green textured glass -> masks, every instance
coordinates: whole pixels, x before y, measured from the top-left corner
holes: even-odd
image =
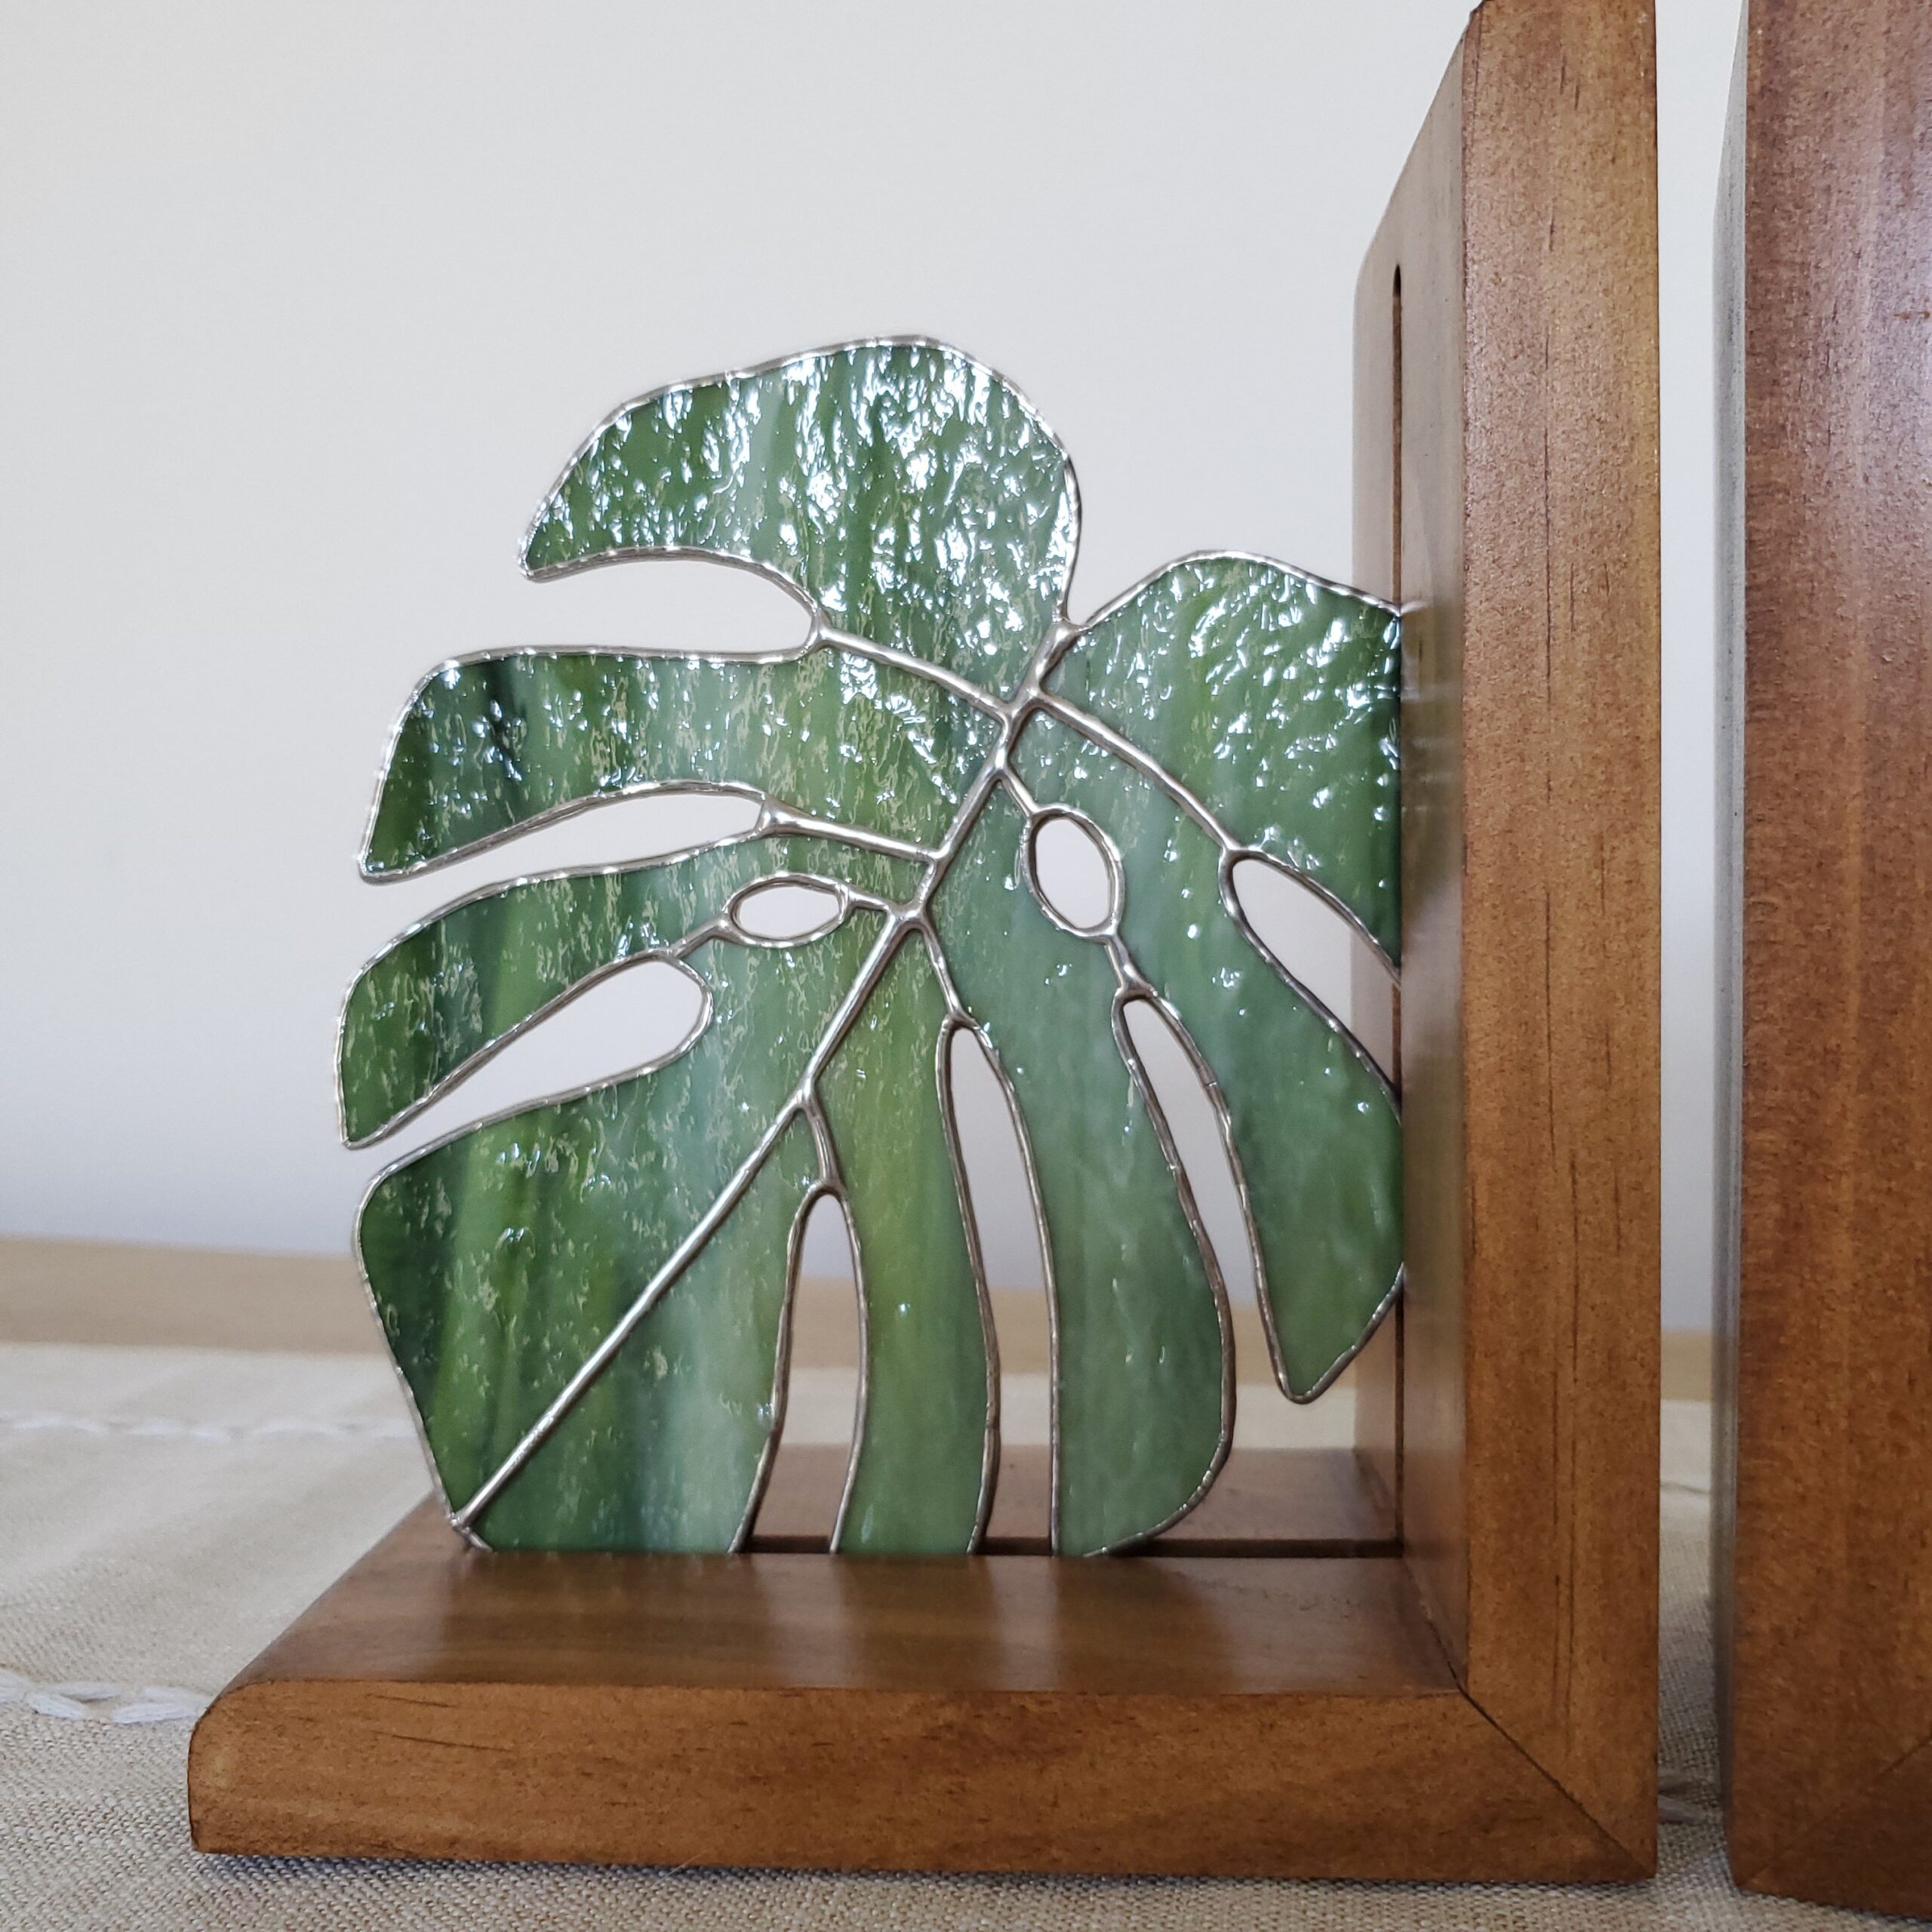
[[[1235,841],[1287,865],[1341,905],[1393,961],[1399,953],[1398,633],[1392,611],[1263,559],[1208,555],[1172,565],[1094,620],[1055,668],[1049,686],[1118,732],[1202,801]]]
[[[475,1495],[770,1136],[820,1035],[854,980],[881,921],[860,912],[823,940],[785,949],[712,944],[691,961],[712,1000],[711,1021],[690,1051],[663,1069],[490,1123],[429,1149],[383,1176],[372,1189],[358,1225],[358,1251],[389,1340],[417,1405],[447,1498],[460,1510]],[[675,1377],[657,1377],[654,1339],[640,1327],[629,1375],[614,1386],[607,1369],[476,1526],[488,1541],[505,1546],[657,1546],[646,1512],[664,1508],[638,1445],[618,1426],[621,1416],[666,1398]],[[743,1420],[761,1444],[771,1429],[774,1323],[747,1306],[735,1323],[680,1340],[700,1355],[761,1355],[752,1365],[706,1364],[733,1405],[757,1396]],[[777,1164],[781,1206],[746,1216],[738,1260],[760,1259],[783,1300],[786,1251],[767,1238],[772,1212],[788,1220],[817,1171],[790,1172],[806,1136]],[[747,1504],[737,1467],[706,1473],[687,1468],[691,1481],[730,1480],[740,1513]],[[712,1291],[758,1297],[758,1272],[746,1267]],[[717,1525],[731,1511],[717,1502],[688,1512]],[[755,1188],[726,1225],[756,1207]]]
[[[345,1005],[338,1070],[346,1138],[358,1145],[401,1124],[507,1041],[614,969],[649,958],[674,958],[743,891],[777,875],[857,888],[878,898],[903,899],[917,883],[918,869],[905,861],[829,839],[772,835],[626,868],[568,873],[519,881],[453,904],[401,937],[363,969]]]
[[[820,646],[798,660],[738,663],[593,652],[526,652],[444,666],[420,686],[398,728],[364,860],[365,873],[386,876],[448,860],[601,800],[673,787],[727,789],[768,798],[793,811],[921,844],[940,838],[998,737],[993,721],[929,680],[843,651]]]
[[[1077,497],[1066,453],[1023,397],[985,367],[943,344],[908,342],[857,345],[798,357],[755,371],[667,388],[623,408],[591,437],[554,489],[526,539],[525,568],[536,577],[620,556],[694,551],[755,564],[799,591],[825,623],[877,644],[901,649],[1003,691],[1014,685],[1060,608],[1077,540]]]
[[[956,1183],[954,1137],[941,1098],[940,1070],[949,1035],[947,1008],[925,944],[916,936],[905,941],[827,1068],[820,1088],[838,1159],[854,1250],[860,1259],[866,1379],[851,1477],[834,1546],[848,1552],[949,1552],[971,1547],[990,1506],[996,1446],[992,1329]]]
[[[1203,831],[1145,778],[1050,718],[1035,718],[1020,737],[1015,765],[1038,800],[1071,805],[1106,828],[1120,849],[1126,881],[1121,931],[1130,954],[1213,1071],[1240,1155],[1265,1316],[1277,1374],[1286,1393],[1306,1400],[1345,1364],[1395,1288],[1401,1264],[1401,1130],[1398,1112],[1385,1082],[1354,1042],[1303,998],[1237,925],[1223,897],[1222,852]]]
[[[1042,1204],[1055,1309],[1054,1514],[1055,1547],[1078,1555],[1130,1544],[1178,1518],[1211,1481],[1224,1453],[1234,1392],[1223,1298],[1174,1184],[1147,1100],[1120,1052],[1115,1016],[1119,990],[1104,950],[1049,923],[1021,881],[1019,849],[1026,820],[1003,792],[989,801],[937,896],[935,919],[967,1007],[981,1019],[989,1049],[1013,1088]]]
[[[702,1554],[739,1547],[747,1533],[774,1451],[784,1398],[784,1341],[792,1282],[789,1265],[818,1172],[809,1128],[795,1119],[761,1167],[743,1198],[531,1460],[518,1480],[479,1517],[478,1532],[495,1548],[642,1549]],[[622,1311],[620,1281],[599,1311],[606,1322]]]
[[[371,878],[435,867],[619,797],[693,786],[758,798],[755,829],[677,857],[506,881],[471,894],[406,931],[358,975],[343,1010],[338,1079],[344,1135],[357,1144],[392,1134],[512,1040],[601,979],[646,958],[675,961],[701,986],[705,1017],[666,1063],[466,1128],[392,1167],[364,1204],[357,1249],[456,1523],[494,1547],[728,1550],[752,1535],[785,1403],[789,1309],[805,1216],[827,1195],[846,1213],[860,1278],[862,1394],[835,1547],[851,1554],[968,1551],[983,1537],[998,1462],[996,1350],[950,1097],[949,1048],[968,1029],[986,1047],[1026,1146],[1054,1300],[1054,1546],[1069,1554],[1129,1548],[1176,1521],[1212,1483],[1232,1439],[1233,1367],[1223,1277],[1125,1023],[1134,1000],[1158,1000],[1222,1107],[1281,1384],[1298,1400],[1318,1392],[1367,1337],[1400,1279],[1401,1131],[1392,1094],[1343,1026],[1307,998],[1237,916],[1232,868],[1251,857],[1288,868],[1394,956],[1398,935],[1397,625],[1389,608],[1257,558],[1200,556],[1170,567],[1081,628],[1066,617],[1078,497],[1066,454],[1029,405],[992,371],[936,343],[861,343],[653,394],[611,417],[574,460],[531,528],[525,568],[540,578],[630,557],[694,552],[760,569],[790,586],[813,615],[805,646],[769,660],[529,649],[443,666],[414,694],[392,740],[363,860]],[[1117,905],[1096,930],[1075,931],[1039,895],[1029,854],[1044,812],[1079,814],[1118,856]],[[824,928],[780,941],[746,930],[734,909],[762,884],[807,880],[835,896]]]

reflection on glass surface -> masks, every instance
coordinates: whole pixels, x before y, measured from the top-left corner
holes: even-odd
[[[358,975],[343,1010],[338,1069],[344,1137],[358,1144],[390,1134],[589,988],[641,959],[672,961],[695,983],[703,1021],[666,1062],[477,1123],[397,1161],[374,1183],[358,1222],[358,1252],[454,1521],[491,1547],[724,1551],[750,1536],[783,1421],[789,1308],[805,1218],[830,1195],[851,1226],[863,1319],[862,1395],[834,1546],[851,1554],[967,1551],[983,1535],[998,1462],[997,1351],[947,1072],[961,1032],[978,1041],[1016,1113],[1054,1309],[1053,1539],[1069,1555],[1132,1547],[1183,1515],[1214,1481],[1231,1438],[1235,1383],[1225,1279],[1127,1023],[1134,1001],[1157,1001],[1212,1097],[1226,1135],[1279,1382],[1297,1400],[1326,1387],[1387,1309],[1400,1277],[1401,1140],[1394,1097],[1348,1032],[1254,938],[1230,881],[1247,857],[1287,867],[1393,961],[1399,936],[1395,617],[1386,607],[1260,558],[1206,555],[1172,565],[1080,628],[1066,617],[1078,501],[1066,452],[1017,391],[957,350],[911,341],[854,345],[655,393],[615,414],[574,457],[530,528],[525,568],[541,578],[629,558],[703,554],[777,578],[813,614],[801,646],[760,660],[612,651],[521,650],[439,666],[411,699],[389,749],[362,861],[371,878],[420,872],[653,789],[738,794],[755,822],[694,853],[515,879],[466,895],[401,935]],[[1058,848],[1084,875],[1048,875]]]

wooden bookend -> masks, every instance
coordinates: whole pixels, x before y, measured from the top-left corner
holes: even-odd
[[[1720,958],[1728,975],[1724,1077],[1730,1198],[1721,1217],[1718,1537],[1715,1561],[1730,1859],[1747,1888],[1891,1912],[1932,1914],[1932,11],[1899,0],[1841,0],[1829,7],[1749,0],[1735,78],[1718,224],[1722,791],[1730,846]]]
[[[196,1727],[189,1768],[195,1841],[206,1850],[824,1867],[1303,1875],[1432,1879],[1634,1880],[1654,1865],[1657,1354],[1658,525],[1653,35],[1643,0],[1487,0],[1452,63],[1361,275],[1357,331],[1358,577],[1409,603],[1404,696],[1404,983],[1401,1021],[1408,1156],[1408,1305],[1367,1358],[1359,1475],[1284,1454],[1254,1463],[1214,1519],[1137,1558],[833,1559],[774,1538],[734,1558],[478,1556],[426,1511],[408,1520],[226,1689]],[[1038,1481],[1023,1454],[1008,1458],[1007,1484]]]

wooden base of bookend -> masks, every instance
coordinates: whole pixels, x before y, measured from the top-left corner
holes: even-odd
[[[1073,1562],[1017,1555],[963,1559],[844,1559],[780,1549],[726,1558],[506,1555],[468,1551],[427,1503],[401,1523],[221,1694],[195,1729],[189,1769],[194,1842],[204,1851],[831,1868],[1489,1877],[1509,1872],[1612,1875],[1614,1848],[1460,1692],[1399,1558],[1164,1555]],[[1283,1451],[1254,1457],[1254,1485],[1335,1500],[1364,1494],[1346,1455]]]

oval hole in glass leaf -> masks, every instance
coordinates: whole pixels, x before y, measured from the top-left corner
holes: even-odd
[[[1394,1060],[1395,981],[1374,949],[1343,913],[1285,869],[1266,860],[1247,857],[1235,865],[1232,875],[1235,897],[1257,936],[1275,960],[1349,1028],[1385,1075],[1392,1072]]]
[[[856,1423],[860,1344],[856,1269],[848,1222],[840,1201],[831,1194],[820,1194],[808,1208],[792,1307],[789,1373],[783,1432],[754,1530],[756,1537],[811,1540],[823,1548],[835,1525]]]
[[[1067,930],[1085,937],[1104,933],[1113,926],[1120,910],[1121,883],[1114,862],[1088,820],[1067,811],[1048,811],[1035,820],[1029,838],[1030,863],[1035,893],[1050,917]]]
[[[668,960],[650,958],[621,967],[532,1024],[411,1121],[398,1139],[416,1148],[478,1121],[672,1061],[694,1044],[708,1017],[708,995],[691,968]],[[396,1158],[395,1143],[384,1143],[383,1164]]]
[[[1254,1300],[1255,1278],[1246,1217],[1222,1132],[1220,1116],[1187,1049],[1162,1011],[1150,1000],[1137,998],[1128,1002],[1125,1011],[1128,1030],[1180,1157],[1232,1300]]]
[[[787,879],[755,884],[742,891],[733,901],[730,909],[733,922],[747,938],[760,943],[780,945],[799,943],[823,936],[839,924],[847,907],[843,894],[828,887]]]
[[[725,562],[688,557],[626,558],[525,586],[530,626],[575,645],[600,645],[683,654],[717,655],[772,654],[798,649],[810,632],[811,616],[795,594],[761,572]]]

